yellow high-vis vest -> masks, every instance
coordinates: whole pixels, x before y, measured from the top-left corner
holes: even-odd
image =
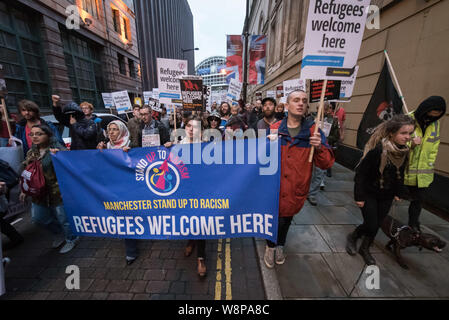
[[[437,120],[428,126],[424,135],[421,128],[418,124],[413,137],[422,137],[422,144],[411,149],[408,169],[406,170],[405,175],[404,184],[408,186],[412,186],[420,188],[426,188],[430,186],[434,180],[434,173],[437,156],[440,143],[440,120]],[[410,115],[413,118],[415,118],[413,111]]]

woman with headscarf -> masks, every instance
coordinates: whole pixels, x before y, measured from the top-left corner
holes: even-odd
[[[130,134],[127,127],[123,122],[117,120],[109,123],[107,127],[108,143],[100,142],[97,148],[100,149],[106,149],[110,150],[117,149],[125,149],[129,147],[130,143]],[[137,240],[133,239],[125,239],[126,257],[126,261],[127,265],[130,265],[137,259],[138,255]]]

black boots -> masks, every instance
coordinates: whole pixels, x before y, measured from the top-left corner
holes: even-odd
[[[348,233],[347,239],[346,250],[349,255],[354,256],[357,254],[357,241],[359,238],[358,234],[356,229],[355,231],[349,234]]]
[[[376,261],[375,260],[372,256],[369,251],[369,249],[374,240],[374,238],[373,238],[365,236],[364,235],[362,243],[359,250],[359,253],[363,258],[365,262],[368,266],[372,265],[376,265]]]

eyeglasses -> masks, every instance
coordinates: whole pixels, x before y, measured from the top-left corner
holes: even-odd
[[[35,136],[39,137],[47,134],[43,133],[36,132],[38,133],[33,133],[35,134],[31,133],[30,132],[29,137],[34,137]]]

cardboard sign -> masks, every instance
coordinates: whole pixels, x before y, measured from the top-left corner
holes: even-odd
[[[284,97],[288,97],[288,95],[292,92],[300,90],[305,91],[306,91],[306,81],[302,79],[294,79],[290,80],[284,81],[283,85],[284,89]]]
[[[110,109],[114,107],[115,106],[113,98],[111,93],[102,93],[102,98],[106,109]]]
[[[179,79],[181,91],[183,109],[187,111],[203,111],[204,104],[203,87],[203,82],[201,77],[189,77],[187,78]]]
[[[326,88],[326,92],[325,96],[324,101],[331,101],[339,98],[340,96],[341,81],[328,80],[328,82]],[[324,82],[325,81],[322,80],[318,81],[312,81],[310,87],[310,96],[309,101],[310,103],[319,102],[320,100]]]
[[[181,94],[180,79],[188,74],[188,61],[184,60],[180,60],[166,59],[157,58],[158,73],[159,93],[159,97],[160,103],[167,104],[172,104],[174,99],[181,100]]]
[[[125,114],[127,110],[132,110],[132,105],[127,91],[119,91],[121,92],[116,92],[112,93],[112,97],[117,110],[118,114]]]
[[[266,97],[269,98],[276,98],[276,91],[267,91],[266,93]]]
[[[302,79],[320,80],[324,79],[333,80],[342,80],[352,76],[357,63],[362,40],[365,28],[370,0],[310,0],[304,49],[301,74]]]
[[[0,66],[0,97],[5,97],[7,93],[6,82],[5,78],[4,77],[3,65],[1,63]]]

